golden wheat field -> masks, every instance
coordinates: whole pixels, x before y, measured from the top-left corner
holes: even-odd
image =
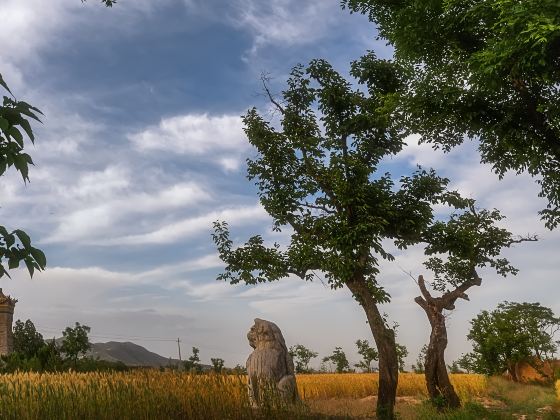
[[[246,387],[246,377],[214,375],[192,375],[184,373],[147,370],[122,373],[66,373],[50,374],[20,373],[0,376],[0,418],[5,419],[139,419],[189,418],[198,419],[259,418],[287,418],[283,407],[270,407],[257,412],[250,407]],[[361,398],[376,394],[378,374],[318,374],[314,375],[298,375],[298,387],[303,400],[338,398]],[[453,375],[452,380],[462,398],[467,399],[485,394],[486,378],[480,375]],[[426,396],[423,376],[415,374],[401,374],[399,381],[398,396]],[[298,413],[305,416],[305,405],[301,405]],[[296,414],[291,412],[290,417],[296,418]]]
[[[555,386],[557,399],[560,400],[560,380],[558,380],[557,382],[556,380]]]
[[[297,375],[298,388],[303,399],[353,398],[362,398],[376,394],[378,385],[378,373],[370,374],[329,374]],[[487,387],[487,380],[485,376],[473,374],[450,375],[452,382],[459,396],[464,400],[484,395]],[[397,391],[397,396],[428,396],[423,374],[400,373]]]

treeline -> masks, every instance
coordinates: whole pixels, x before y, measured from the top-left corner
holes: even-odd
[[[85,356],[91,347],[88,335],[90,327],[76,322],[74,327],[67,327],[62,333],[62,338],[58,340],[54,338],[46,341],[30,319],[24,322],[20,320],[16,321],[13,328],[13,353],[0,356],[0,372],[7,373],[18,371],[49,372],[56,372],[72,370],[82,372],[112,370],[123,371],[129,369],[124,363],[101,360]]]

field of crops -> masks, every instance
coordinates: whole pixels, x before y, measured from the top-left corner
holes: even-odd
[[[556,391],[557,399],[560,400],[560,380],[558,380],[557,382],[556,380],[555,387]]]
[[[362,398],[376,394],[378,385],[378,374],[331,374],[309,375],[298,375],[297,379],[299,391],[303,399],[353,398]],[[484,395],[487,385],[487,380],[485,376],[472,374],[462,374],[458,375],[451,375],[452,382],[459,396],[464,400]],[[423,374],[403,373],[399,375],[397,396],[418,396],[427,397],[427,391]]]
[[[0,376],[0,418],[5,419],[138,419],[191,418],[198,419],[257,418],[287,418],[282,407],[266,408],[258,413],[250,407],[246,387],[245,377],[212,375],[195,375],[149,370],[124,373],[77,373],[43,374],[24,373]],[[318,375],[298,375],[298,386],[303,400],[313,400],[335,398],[361,398],[375,394],[378,378],[376,374],[322,374]],[[486,379],[478,375],[453,375],[453,381],[460,395],[465,399],[485,394]],[[399,380],[398,395],[425,396],[426,392],[422,375],[402,374]],[[305,407],[298,407],[298,415],[305,416]],[[289,417],[296,418],[295,414],[291,412]]]

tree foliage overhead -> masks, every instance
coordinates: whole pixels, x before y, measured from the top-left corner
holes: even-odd
[[[24,182],[29,182],[29,165],[34,164],[31,158],[24,150],[26,138],[33,143],[35,138],[30,121],[34,120],[40,122],[39,115],[43,115],[40,110],[23,101],[16,100],[0,73],[0,87],[7,93],[3,97],[3,101],[0,107],[0,176],[4,175],[7,169],[12,167],[21,174]],[[32,277],[35,270],[43,270],[46,265],[46,257],[42,251],[32,246],[30,237],[22,230],[18,229],[11,232],[5,227],[0,225],[0,278],[6,274],[9,278],[8,269],[16,269],[23,261]],[[5,265],[7,261],[7,269]]]
[[[483,311],[471,321],[471,328],[467,338],[473,342],[473,352],[460,358],[460,365],[468,370],[488,374],[500,374],[507,370],[517,380],[515,367],[518,362],[527,362],[541,372],[542,362],[551,359],[556,352],[559,342],[555,339],[555,335],[560,329],[560,318],[556,317],[550,308],[544,307],[537,303],[517,303],[507,301],[499,304],[497,308],[491,312]]]
[[[395,101],[410,129],[422,135],[423,139],[447,150],[463,142],[465,138],[480,138],[479,147],[483,162],[490,163],[500,176],[511,170],[538,176],[542,195],[548,199],[549,205],[541,213],[548,227],[553,229],[560,221],[560,108],[560,3],[556,0],[440,0],[428,1],[400,0],[342,0],[342,5],[354,12],[366,14],[378,27],[380,36],[386,39],[394,46],[397,62],[402,66],[407,82],[401,91],[399,100]]]

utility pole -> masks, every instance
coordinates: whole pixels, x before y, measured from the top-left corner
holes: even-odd
[[[181,371],[182,371],[183,366],[182,362],[181,353],[180,342],[180,338],[177,338],[178,350],[179,361],[179,365],[178,370]]]

